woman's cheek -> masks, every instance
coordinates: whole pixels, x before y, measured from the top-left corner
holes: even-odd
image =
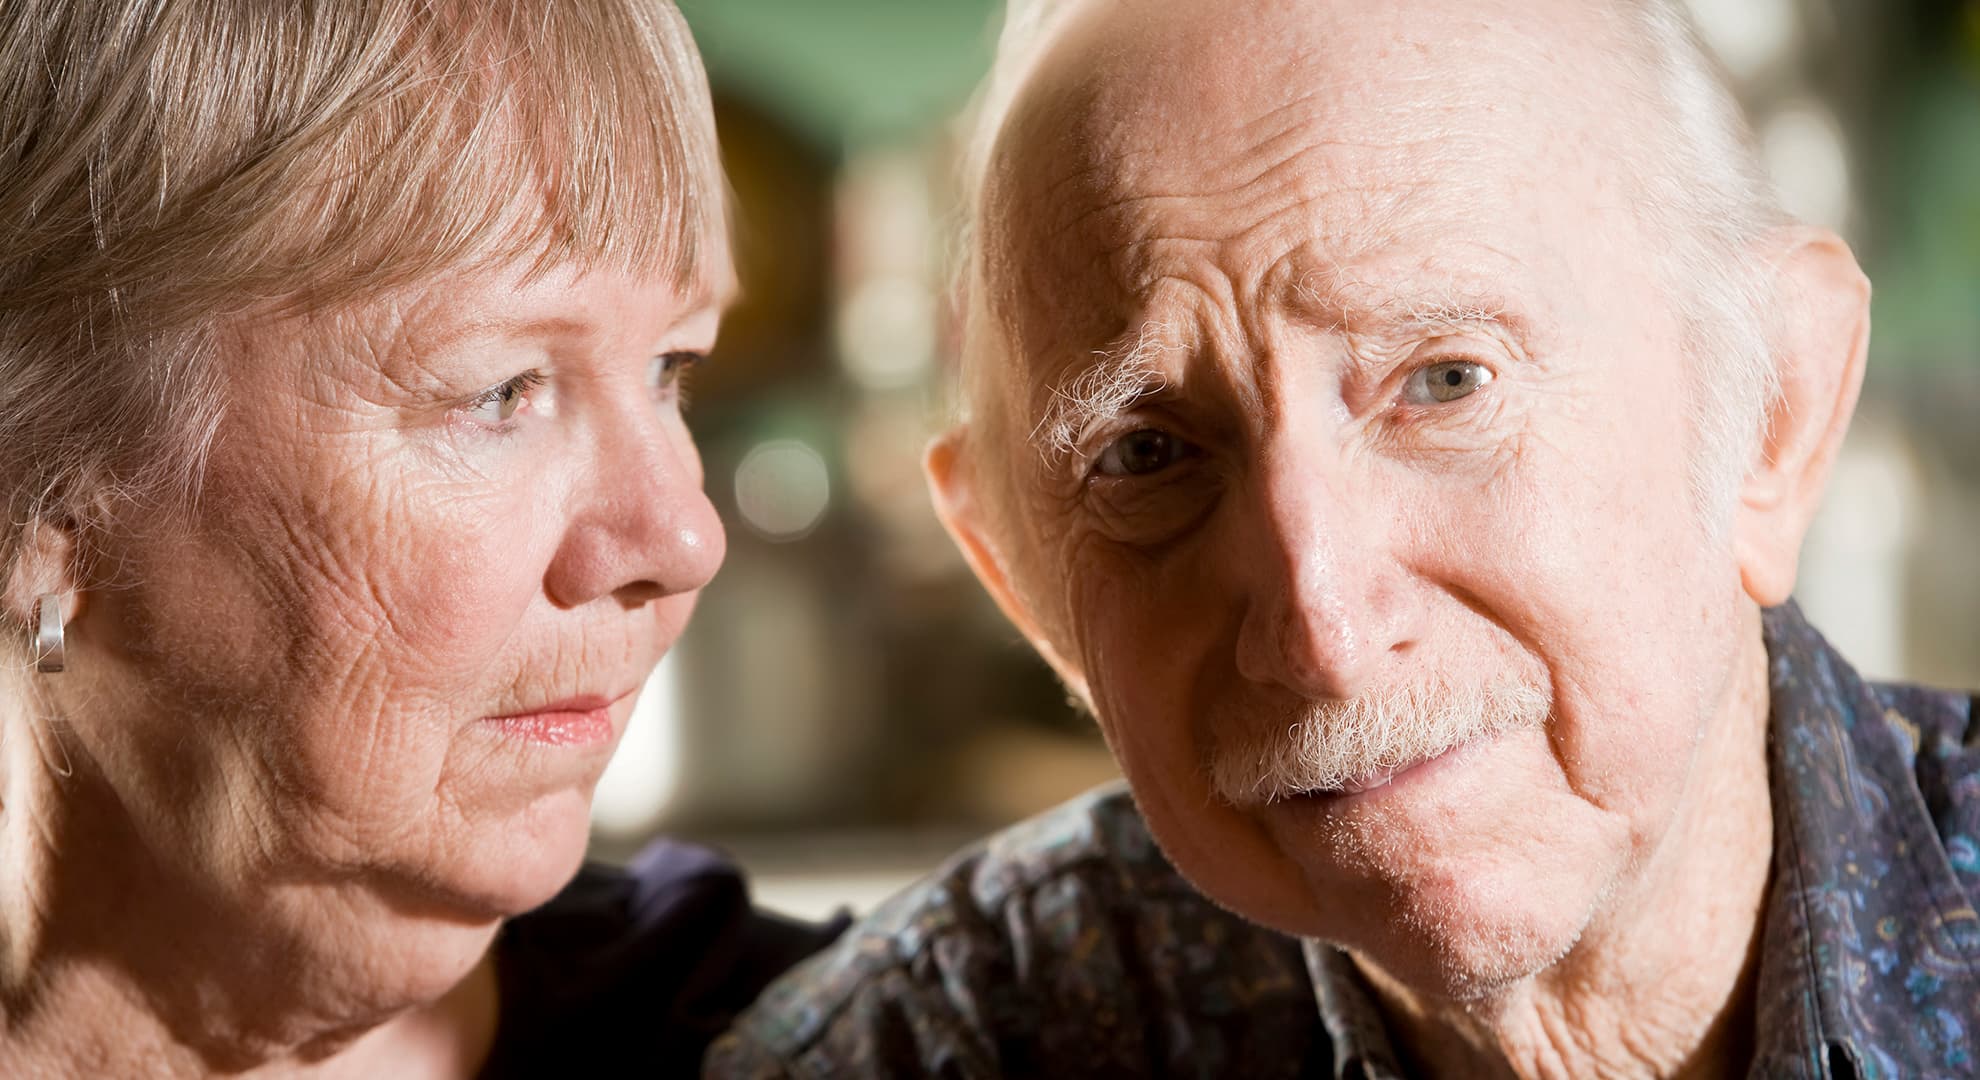
[[[384,622],[403,649],[433,657],[455,656],[473,664],[485,664],[511,636],[542,589],[543,569],[556,542],[561,509],[553,500],[535,497],[535,476],[520,472],[502,481],[441,482],[426,478],[404,478],[371,533],[376,544],[363,562],[380,578],[374,593]]]

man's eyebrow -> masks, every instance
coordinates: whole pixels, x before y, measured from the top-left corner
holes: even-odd
[[[1324,288],[1316,287],[1309,278],[1292,285],[1287,300],[1289,307],[1333,329],[1348,333],[1399,336],[1461,331],[1481,327],[1497,327],[1523,342],[1531,331],[1530,321],[1498,290],[1469,288],[1455,281],[1412,290],[1382,288],[1361,280],[1334,278]]]
[[[1172,324],[1156,321],[1144,321],[1108,348],[1093,350],[1091,363],[1072,365],[1049,390],[1049,398],[1030,437],[1034,445],[1054,460],[1066,457],[1076,449],[1080,435],[1095,425],[1118,417],[1146,397],[1166,389],[1169,377],[1162,370],[1161,357],[1186,346],[1177,341]]]

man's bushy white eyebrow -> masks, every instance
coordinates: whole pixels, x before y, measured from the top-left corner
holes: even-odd
[[[1528,323],[1503,297],[1468,290],[1454,280],[1423,289],[1409,290],[1382,286],[1358,279],[1328,275],[1324,287],[1309,273],[1289,288],[1290,297],[1310,317],[1317,317],[1332,329],[1355,333],[1389,330],[1418,332],[1443,328],[1456,329],[1486,325],[1503,327],[1524,336]]]
[[[1094,424],[1116,418],[1141,398],[1166,388],[1169,380],[1162,370],[1161,357],[1186,346],[1176,341],[1173,326],[1164,322],[1143,322],[1121,346],[1093,351],[1096,362],[1076,370],[1069,379],[1052,388],[1050,399],[1031,436],[1032,442],[1052,459],[1062,458],[1074,452],[1079,435]]]

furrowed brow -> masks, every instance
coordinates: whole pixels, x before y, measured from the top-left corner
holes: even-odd
[[[1117,346],[1093,351],[1094,362],[1073,367],[1050,390],[1050,396],[1030,437],[1036,447],[1053,460],[1063,459],[1075,450],[1080,435],[1094,425],[1117,418],[1145,398],[1168,388],[1168,377],[1162,370],[1161,357],[1184,347],[1176,342],[1170,324],[1146,321]]]
[[[1454,281],[1422,291],[1392,290],[1370,282],[1330,274],[1326,289],[1317,287],[1310,276],[1291,289],[1293,305],[1322,322],[1352,335],[1425,336],[1494,327],[1524,342],[1531,325],[1515,306],[1493,291],[1471,291]]]
[[[1522,340],[1526,335],[1526,322],[1503,301],[1495,298],[1446,295],[1432,298],[1400,299],[1367,314],[1377,332],[1398,332],[1421,336],[1460,332],[1482,328],[1498,328]]]

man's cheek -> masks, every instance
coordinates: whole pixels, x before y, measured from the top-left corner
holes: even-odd
[[[1110,663],[1100,666],[1101,675],[1090,684],[1100,728],[1117,763],[1139,796],[1160,792],[1165,802],[1178,806],[1203,807],[1211,797],[1207,785],[1207,773],[1195,735],[1188,671],[1169,672],[1141,663]],[[1103,655],[1134,647],[1118,634],[1095,650]],[[1195,833],[1207,824],[1193,815],[1180,824]]]
[[[1151,644],[1146,630],[1154,614],[1138,601],[1137,591],[1104,566],[1087,565],[1067,576],[1066,604],[1072,646],[1064,653],[1075,661],[1083,675],[1098,724],[1117,760],[1123,764],[1164,720],[1147,709],[1151,698],[1161,700],[1162,672],[1148,670],[1144,654]]]

